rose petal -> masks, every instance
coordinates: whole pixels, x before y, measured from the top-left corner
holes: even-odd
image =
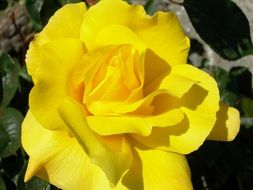
[[[26,60],[27,68],[29,73],[32,77],[35,83],[36,81],[36,71],[41,61],[40,56],[40,46],[49,42],[64,38],[72,37],[75,38],[79,38],[80,34],[80,29],[83,18],[86,11],[86,7],[84,3],[79,3],[75,4],[68,4],[63,7],[57,11],[56,12],[50,19],[48,23],[45,27],[40,33],[36,35],[34,40],[30,43],[29,48],[26,55]]]
[[[39,67],[37,73],[37,82],[31,91],[29,101],[30,108],[36,118],[41,123],[43,127],[50,129],[59,129],[64,127],[65,125],[60,117],[57,112],[57,108],[62,101],[68,96],[70,88],[68,83],[69,79],[69,76],[75,67],[79,62],[85,51],[85,48],[81,40],[73,39],[63,39],[46,44],[42,47],[42,51],[41,58],[42,62]]]
[[[65,38],[75,38],[79,39],[80,35],[80,28],[82,24],[84,17],[86,13],[86,7],[85,3],[81,2],[82,3],[68,4],[67,4],[57,11],[56,12],[50,19],[48,23],[44,28],[35,38],[36,43],[40,45],[46,44],[46,43],[57,40]]]
[[[140,21],[133,30],[140,38],[146,42],[148,47],[152,49],[155,53],[168,62],[170,66],[174,66],[180,64],[185,64],[187,61],[188,53],[190,45],[189,39],[185,35],[179,22],[175,14],[170,12],[164,13],[166,12],[158,12],[151,18],[147,18]]]
[[[130,189],[135,190],[144,189],[146,190],[163,189],[165,188],[169,190],[173,190],[177,189],[184,190],[189,190],[193,189],[191,182],[191,177],[190,170],[185,157],[179,154],[161,151],[159,150],[155,150],[135,148],[136,152],[134,157],[134,161],[133,165],[129,171],[122,180],[122,184],[123,184]]]
[[[122,174],[128,170],[132,162],[132,155],[130,147],[128,142],[125,137],[120,135],[118,136],[101,137],[96,134],[88,127],[83,108],[80,104],[70,99],[66,99],[61,105],[58,110],[62,118],[65,122],[70,130],[74,135],[75,137],[83,147],[85,149],[87,149],[90,159],[101,168],[102,168],[109,180],[115,185],[116,185],[122,176]],[[102,128],[104,126],[98,126]]]
[[[52,131],[44,128],[39,124],[30,111],[29,110],[22,125],[22,145],[30,157],[25,177],[25,182],[35,175],[49,181],[50,183],[55,185],[59,188],[69,190],[86,188],[89,189],[111,189],[109,181],[102,170],[97,165],[93,164],[88,156],[75,138],[70,136],[67,132],[57,131]]]
[[[234,108],[233,107],[229,107],[221,103],[220,104],[220,108],[218,112],[217,113],[217,120],[211,132],[207,138],[208,140],[227,141],[231,141],[235,138],[239,131],[240,127],[240,115],[238,111]]]
[[[89,116],[87,117],[87,121],[91,129],[95,131],[97,133],[101,135],[111,135],[115,134],[134,133],[139,134],[143,136],[147,136],[151,134],[152,127],[158,126],[156,127],[165,127],[177,124],[178,123],[183,120],[184,116],[183,112],[179,109],[174,109],[176,110],[170,110],[164,113],[159,115],[149,116],[115,116]]]
[[[84,20],[83,24],[81,28],[81,38],[86,44],[89,50],[97,48],[97,46],[95,42],[98,34],[107,27],[113,25],[122,25],[125,27],[127,27],[135,33],[141,41],[144,41],[147,45],[150,48],[158,55],[162,58],[166,60],[171,66],[179,64],[185,64],[187,60],[189,48],[189,39],[185,35],[179,22],[176,17],[173,13],[165,13],[159,12],[152,17],[147,15],[146,14],[142,6],[134,5],[136,6],[131,6],[124,2],[119,0],[104,0],[89,9],[86,14]],[[119,30],[119,37],[121,38],[117,38],[117,43],[124,43],[125,39],[121,35]],[[159,36],[157,34],[159,30]]]
[[[98,34],[104,29],[109,26],[114,25],[122,25],[130,28],[131,29],[130,25],[135,25],[135,20],[139,18],[145,17],[145,12],[142,6],[131,6],[126,3],[126,2],[119,0],[103,0],[89,9],[85,15],[85,16],[81,29],[81,39],[84,40],[84,41],[90,51],[91,50],[97,48],[95,42]],[[119,37],[120,35],[120,30],[116,33]],[[124,40],[123,38],[120,39]]]
[[[113,25],[106,27],[106,28],[99,32],[96,38],[96,42],[97,46],[117,45],[124,44],[129,44],[133,45],[136,49],[143,50],[147,48],[146,43],[139,38],[132,30],[127,27],[122,25]]]
[[[163,103],[163,107],[170,106],[176,108],[180,108],[184,113],[186,117],[183,121],[175,126],[164,128],[154,128],[150,136],[146,137],[135,135],[134,134],[134,138],[146,145],[154,148],[158,148],[163,150],[176,152],[180,153],[185,154],[189,153],[197,149],[202,144],[209,134],[214,126],[216,119],[216,113],[219,108],[219,94],[218,90],[217,85],[213,78],[204,72],[192,66],[188,65],[180,65],[173,67],[171,73],[188,78],[191,80],[196,81],[196,84],[192,86],[192,88],[179,99],[164,96],[160,97],[160,101],[155,101],[157,106]]]

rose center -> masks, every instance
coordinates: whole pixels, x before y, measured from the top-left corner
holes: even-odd
[[[83,80],[84,88],[83,99],[83,103],[92,115],[118,115],[112,111],[111,107],[130,103],[140,99],[143,97],[142,87],[143,71],[140,59],[142,59],[139,52],[130,45],[122,45],[120,46],[111,46],[99,49],[91,53],[84,59],[82,64],[85,68]]]

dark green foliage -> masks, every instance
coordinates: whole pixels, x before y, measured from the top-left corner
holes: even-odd
[[[25,3],[27,10],[31,18],[32,23],[34,27],[36,30],[40,30],[42,28],[41,21],[40,13],[43,3],[43,1],[41,0],[26,0]]]
[[[44,1],[43,2],[43,3],[40,14],[41,18],[41,23],[44,27],[46,25],[49,19],[55,12],[57,10],[61,7],[61,3],[59,1],[55,1],[51,2],[47,0],[46,0]]]
[[[32,23],[35,29],[35,30],[40,31],[44,25],[48,22],[49,19],[55,12],[57,10],[62,6],[68,3],[74,3],[83,2],[80,0],[25,0],[25,4],[28,12],[31,18]]]
[[[8,55],[6,53],[2,53],[0,56],[0,68],[1,86],[2,89],[1,94],[1,103],[0,105],[4,107],[5,106],[9,104],[15,94],[16,91],[18,86],[18,77],[19,69],[20,69],[19,65],[15,63],[13,59]]]
[[[245,98],[247,97],[243,98],[241,102],[241,106],[244,118],[245,117],[252,117],[253,119],[253,100],[249,98]]]
[[[16,110],[12,108],[0,108],[0,125],[1,129],[0,131],[3,132],[4,136],[6,142],[2,144],[1,143],[0,156],[2,158],[15,154],[15,153],[20,146],[20,137],[21,133],[20,132],[21,124],[23,120],[23,117],[21,113]],[[7,138],[7,142],[6,140]]]
[[[40,190],[53,190],[48,183],[36,177],[34,177],[29,181],[30,182],[26,184],[25,187],[26,190],[35,190],[33,189]]]
[[[235,92],[234,93],[249,97],[252,95],[252,82],[251,77],[252,79],[252,74],[247,68],[243,67],[234,67],[230,70],[229,74],[231,82],[227,89],[229,89]]]
[[[235,141],[229,143],[227,142],[207,142],[197,151],[191,154],[187,157],[191,168],[193,183],[195,189],[202,190],[206,189],[215,190],[250,190],[253,188],[253,184],[251,180],[253,178],[252,161],[253,156],[252,153],[252,145],[249,146],[248,142],[252,144],[251,140],[247,138],[241,133]],[[248,130],[247,134],[251,132]],[[252,130],[251,133],[252,136]]]
[[[49,18],[54,14],[54,12],[60,8],[63,3],[64,5],[66,1],[62,0],[63,1],[45,0],[26,0],[25,3],[27,10],[31,18],[32,23],[34,28],[36,31],[40,31],[44,25],[48,22]]]
[[[199,150],[187,156],[188,161],[191,168],[194,189],[201,190],[209,189],[212,190],[249,190],[253,189],[253,139],[253,104],[252,83],[251,85],[252,76],[248,69],[244,67],[233,67],[228,71],[216,66],[207,66],[202,68],[209,70],[218,83],[219,88],[222,101],[239,109],[241,113],[241,127],[240,132],[233,142],[219,142],[207,141],[201,146]]]
[[[250,34],[249,24],[247,18],[241,10],[233,1],[229,0],[185,0],[183,4],[188,15],[193,25],[198,33],[206,43],[210,45],[218,54],[224,58],[229,60],[233,60],[238,59],[246,55],[253,54],[253,49]]]
[[[154,14],[156,10],[155,11],[154,4],[154,0],[147,0],[145,4],[145,7],[144,7],[147,13],[150,15]]]
[[[4,10],[8,5],[8,1],[6,0],[0,0],[0,10]],[[0,181],[0,187],[1,187],[1,179]],[[1,188],[0,188],[0,189],[1,189]]]

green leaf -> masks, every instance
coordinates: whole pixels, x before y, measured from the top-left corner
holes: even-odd
[[[42,29],[41,19],[40,15],[40,11],[41,11],[44,0],[25,0],[25,5],[28,12],[31,18],[33,26],[36,29],[34,30],[38,30],[38,31]]]
[[[5,130],[1,122],[0,123],[0,143],[1,141],[0,145],[0,149],[2,149],[5,145],[6,147],[7,142],[8,144],[9,137],[8,139],[8,134]]]
[[[14,61],[8,54],[4,53],[3,52],[0,56],[0,73],[2,85],[2,98],[1,103],[0,105],[4,107],[8,105],[12,99],[16,92],[18,85],[18,75],[20,68],[20,66],[14,62]]]
[[[6,175],[7,173],[8,178],[10,178],[13,183],[17,184],[18,176],[20,172],[23,167],[23,157],[20,156],[20,148],[19,150],[15,152],[16,153],[12,155],[4,158],[1,158],[1,163],[2,167],[5,172]]]
[[[8,4],[7,0],[1,0],[0,5],[0,10],[3,10],[7,8]],[[0,189],[1,189],[1,188],[0,187]]]
[[[217,81],[219,89],[221,93],[221,96],[223,96],[223,95],[227,90],[226,88],[230,81],[229,75],[227,71],[220,67],[218,67],[214,66],[213,68],[212,66],[212,74],[216,81]]]
[[[0,175],[0,190],[6,190],[6,187],[4,181]]]
[[[45,1],[44,1],[40,12],[40,16],[42,25],[45,26],[48,22],[49,18],[62,6],[60,1],[51,1],[47,0]]]
[[[147,0],[144,7],[146,11],[149,15],[153,15],[154,14],[156,10],[154,4],[154,0]]]
[[[0,127],[3,128],[0,130],[4,130],[7,135],[8,141],[5,145],[1,147],[0,152],[0,157],[5,158],[3,157],[7,157],[15,153],[20,146],[20,141],[21,125],[23,118],[22,114],[20,112],[13,108],[0,108],[0,123],[1,123]]]
[[[25,184],[25,190],[50,190],[50,184],[43,180],[37,177],[34,177]]]
[[[7,171],[2,171],[2,178],[5,184],[6,189],[9,190],[16,190],[16,185],[8,175],[9,174],[5,172]]]
[[[253,54],[253,48],[250,33],[249,23],[247,18],[241,10],[235,3],[230,0],[186,0],[182,3],[193,25],[198,33],[204,41],[222,57],[229,60],[235,60],[247,55]]]
[[[236,106],[238,100],[238,96],[234,93],[229,91],[227,91],[223,93],[221,97],[221,102],[222,102],[228,105],[232,106]]]
[[[253,99],[247,98],[243,98],[241,102],[241,107],[244,114],[243,116],[246,117],[252,117],[253,119]],[[253,126],[253,123],[252,124]]]
[[[19,74],[19,76],[29,82],[32,82],[32,79],[30,75],[28,74],[26,66],[25,65],[20,69]]]
[[[229,72],[229,76],[231,80],[231,82],[228,87],[228,89],[239,95],[242,95],[250,97],[251,96],[252,86],[252,74],[249,70],[248,68],[242,67],[233,67]]]

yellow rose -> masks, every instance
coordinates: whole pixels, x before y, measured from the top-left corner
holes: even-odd
[[[158,12],[153,16],[147,16],[142,6],[132,6],[120,0],[102,0],[87,11],[84,3],[74,4],[69,4],[57,11],[46,26],[35,38],[31,43],[26,58],[28,70],[34,81],[34,86],[30,93],[29,102],[30,109],[27,114],[22,126],[22,144],[29,156],[29,161],[25,177],[27,182],[34,174],[65,190],[100,189],[147,189],[154,190],[158,189],[187,190],[192,189],[189,169],[184,155],[198,149],[205,140],[232,140],[236,135],[239,129],[239,115],[237,110],[219,103],[219,92],[216,83],[213,78],[204,72],[186,63],[189,49],[189,39],[185,36],[177,19],[173,13]]]

